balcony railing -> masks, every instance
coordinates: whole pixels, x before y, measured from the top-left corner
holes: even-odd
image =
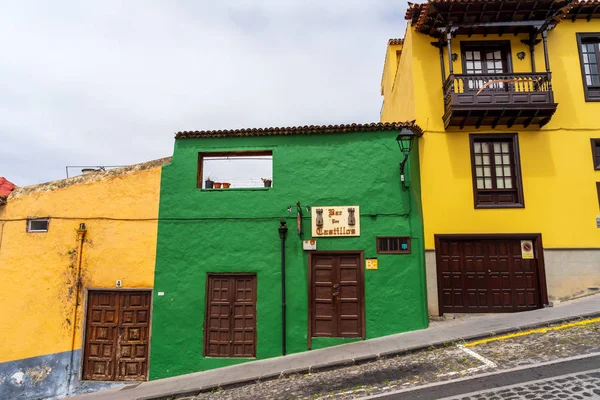
[[[445,126],[457,126],[461,127],[473,125],[478,127],[482,125],[505,125],[522,124],[526,126],[532,123],[536,123],[542,126],[548,122],[556,109],[551,83],[551,73],[521,73],[519,74],[488,74],[484,75],[464,74],[453,74],[449,76],[444,85],[445,112],[444,117]]]

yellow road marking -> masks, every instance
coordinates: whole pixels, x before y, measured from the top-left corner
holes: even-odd
[[[541,328],[500,336],[479,340],[464,344],[464,347],[470,347],[491,342],[503,340],[529,335],[536,333],[545,333],[549,331],[555,331],[569,328],[577,326],[582,326],[594,323],[600,322],[600,318],[595,318],[586,320],[569,323],[554,327]]]

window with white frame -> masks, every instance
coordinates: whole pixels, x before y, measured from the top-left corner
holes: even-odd
[[[48,231],[49,223],[49,219],[47,218],[32,218],[27,220],[27,232],[46,232]]]

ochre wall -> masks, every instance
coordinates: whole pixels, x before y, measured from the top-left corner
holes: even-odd
[[[413,92],[400,90],[391,94],[394,106],[383,110],[382,121],[400,120],[412,112],[411,96],[399,101],[407,93],[413,93],[417,122],[425,131],[424,137],[419,141],[426,248],[434,249],[434,234],[455,233],[542,233],[544,248],[600,248],[600,229],[596,228],[595,218],[599,213],[595,182],[600,181],[600,171],[593,170],[590,138],[600,138],[600,102],[586,102],[584,98],[576,32],[600,32],[600,20],[574,22],[564,21],[547,34],[555,100],[560,106],[550,123],[543,128],[515,126],[511,129],[492,129],[488,127],[444,130],[442,119],[443,111],[443,94],[438,50],[430,45],[432,38],[415,32],[409,27],[405,40],[400,66],[406,65],[405,70],[398,70],[398,76],[415,84]],[[487,133],[518,132],[525,205],[523,209],[474,209],[469,140],[469,133]],[[459,36],[452,41],[452,51],[460,55],[460,41],[479,40],[510,40],[514,72],[530,72],[531,63],[528,47],[519,42],[525,35],[491,35],[474,37]],[[545,71],[543,48],[541,43],[535,48],[537,72]],[[461,72],[461,57],[454,64],[456,74]],[[520,61],[515,54],[520,51],[526,51],[526,58]],[[403,60],[412,53],[412,61]],[[446,75],[448,70],[446,58]]]
[[[82,219],[100,216],[114,218],[156,218],[158,214],[159,191],[161,170],[160,165],[154,167],[111,176],[97,180],[69,185],[69,180],[56,182],[52,190],[23,188],[16,191],[5,206],[0,206],[0,219],[20,219],[16,221],[0,222],[0,311],[0,363],[31,357],[71,350],[76,285],[78,242],[77,230],[80,223],[86,223],[87,231],[83,247],[81,275],[82,287],[76,327],[75,349],[81,349],[85,288],[115,288],[115,280],[122,280],[124,288],[149,288],[153,287],[157,221],[115,221],[92,219]],[[74,219],[50,219],[49,231],[45,233],[27,233],[24,218],[33,217],[69,217]]]

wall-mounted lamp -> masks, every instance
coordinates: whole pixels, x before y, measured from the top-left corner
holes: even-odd
[[[519,60],[523,60],[525,58],[526,54],[526,53],[522,51],[518,53],[517,52],[517,56]]]
[[[399,164],[401,179],[402,189],[407,190],[408,186],[406,186],[405,181],[404,169],[410,153],[412,149],[414,142],[415,135],[411,132],[403,130],[396,138],[400,150],[404,156],[403,160]]]
[[[455,62],[456,62],[458,58],[458,54],[456,53],[452,53],[452,61]]]

